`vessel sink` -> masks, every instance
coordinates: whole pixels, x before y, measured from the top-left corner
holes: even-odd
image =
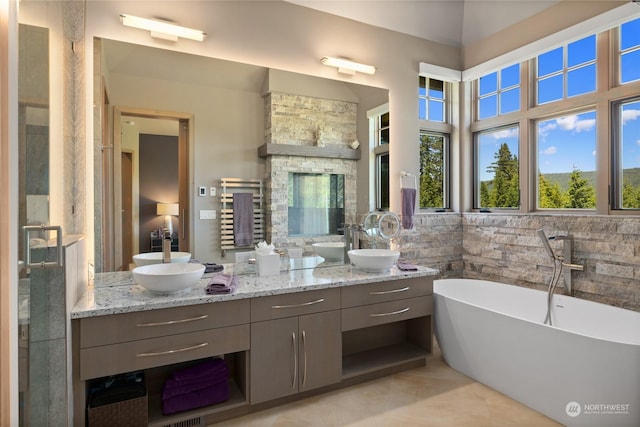
[[[342,261],[344,258],[344,242],[321,242],[312,244],[312,246],[317,255],[321,256],[327,261]]]
[[[159,264],[153,264],[136,267],[132,270],[132,274],[136,282],[146,289],[154,293],[167,294],[178,292],[189,288],[204,275],[205,265],[198,263],[163,263]]]
[[[133,256],[133,260],[137,267],[139,266],[162,263],[163,252],[151,252],[149,253],[141,253]],[[187,252],[171,252],[171,263],[185,263],[189,262],[191,258],[191,254]]]
[[[367,272],[382,272],[391,268],[398,259],[400,255],[399,251],[383,249],[357,249],[348,251],[348,255],[351,262],[360,269]]]

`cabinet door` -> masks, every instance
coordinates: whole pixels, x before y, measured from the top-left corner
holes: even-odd
[[[342,354],[341,323],[340,310],[300,316],[299,320],[299,369],[298,382],[300,392],[339,382],[342,375],[342,364],[341,360]]]
[[[251,366],[250,383],[251,405],[296,393],[298,389],[298,345],[299,341],[298,330],[298,317],[290,317],[281,319],[251,323]]]

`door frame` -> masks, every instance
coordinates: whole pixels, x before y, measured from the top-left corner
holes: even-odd
[[[112,219],[121,218],[122,206],[121,159],[122,145],[121,120],[123,116],[168,120],[174,120],[179,122],[178,150],[179,200],[180,211],[179,220],[179,251],[192,252],[190,233],[192,220],[191,211],[190,187],[192,172],[192,142],[193,114],[131,107],[113,106],[113,177],[114,181],[113,188],[113,197],[106,201],[107,206],[103,207],[105,214],[110,215]],[[113,234],[103,236],[109,252],[114,254],[114,270],[123,270],[122,237],[122,221],[113,221]]]

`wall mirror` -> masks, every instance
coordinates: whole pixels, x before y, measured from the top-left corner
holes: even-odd
[[[102,100],[102,120],[96,122],[94,150],[103,154],[95,157],[95,176],[104,175],[95,187],[95,272],[127,269],[122,240],[139,242],[130,252],[144,252],[146,245],[141,235],[149,233],[139,219],[133,218],[131,227],[122,227],[122,201],[115,207],[109,207],[103,195],[112,192],[122,194],[120,179],[112,175],[121,173],[121,164],[108,166],[109,161],[116,162],[122,150],[111,158],[109,151],[116,132],[124,138],[128,121],[135,122],[141,135],[150,132],[139,118],[162,118],[149,116],[151,112],[179,119],[179,133],[184,130],[190,157],[182,176],[187,193],[180,196],[180,214],[174,222],[188,243],[186,250],[204,262],[230,262],[221,257],[219,220],[201,219],[201,213],[215,211],[219,215],[220,199],[210,195],[211,188],[219,189],[220,178],[227,177],[266,179],[265,159],[258,156],[258,148],[265,143],[266,116],[265,93],[274,90],[323,99],[334,99],[347,96],[358,103],[357,136],[361,143],[368,140],[369,125],[366,114],[368,110],[388,102],[388,90],[271,69],[263,67],[104,39],[95,38],[94,43],[96,51],[94,69],[94,92]],[[169,155],[156,161],[158,170],[173,160]],[[344,203],[354,211],[357,200],[345,198]],[[105,250],[105,242],[113,236],[111,253]],[[131,229],[132,239],[123,238],[122,232]],[[136,167],[136,151],[132,149],[133,171]],[[199,196],[199,187],[206,187],[206,196]],[[363,156],[359,164],[367,161],[368,156]],[[191,211],[182,215],[183,208]],[[366,168],[362,176],[369,176]],[[113,111],[121,113],[117,118]]]

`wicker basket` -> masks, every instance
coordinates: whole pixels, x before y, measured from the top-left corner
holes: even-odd
[[[139,427],[148,425],[148,396],[144,396],[122,401],[93,408],[88,408],[88,427]]]

